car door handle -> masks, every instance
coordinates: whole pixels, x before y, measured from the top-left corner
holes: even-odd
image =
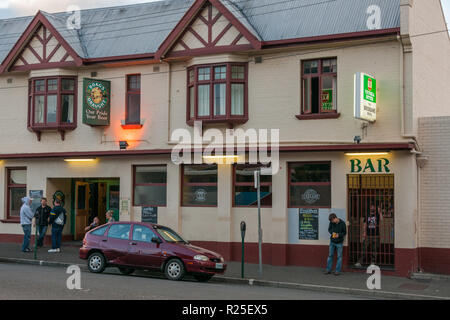
[[[107,242],[108,240],[107,239],[103,239],[102,242]]]
[[[134,246],[138,244],[135,242],[130,242],[130,245],[134,245]]]

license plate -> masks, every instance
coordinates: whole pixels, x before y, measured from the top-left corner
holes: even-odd
[[[221,263],[216,263],[216,269],[223,269],[223,264]]]

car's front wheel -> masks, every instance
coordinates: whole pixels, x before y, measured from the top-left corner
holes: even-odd
[[[126,268],[120,267],[118,268],[121,274],[126,275],[131,275],[135,270],[136,269]]]
[[[181,280],[184,276],[185,275],[185,271],[183,263],[178,259],[171,259],[166,263],[165,268],[165,275],[167,279],[177,281]]]
[[[88,268],[90,272],[95,273],[101,273],[105,270],[106,266],[106,262],[105,258],[102,253],[98,252],[94,252],[89,256],[88,261]]]
[[[212,275],[194,275],[194,277],[197,281],[202,282],[207,282],[214,276]]]

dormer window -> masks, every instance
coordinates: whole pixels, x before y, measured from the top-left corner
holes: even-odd
[[[248,120],[248,111],[247,107],[248,95],[248,73],[247,64],[241,63],[225,63],[219,64],[195,66],[188,69],[187,80],[187,121],[191,126],[195,120],[207,122],[244,123]]]
[[[77,77],[56,76],[58,77],[34,78],[29,80],[29,107],[28,128],[32,131],[37,133],[39,140],[41,131],[50,130],[54,130],[59,131],[64,139],[64,132],[67,130],[72,130],[76,128],[76,110],[77,88]]]

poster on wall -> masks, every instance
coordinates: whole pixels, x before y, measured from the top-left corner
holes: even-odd
[[[43,196],[43,190],[30,190],[29,192],[29,196],[32,200],[31,207],[33,213],[35,212],[37,208],[41,205],[41,200]]]
[[[124,198],[120,200],[120,215],[129,215],[130,205],[130,199]]]
[[[301,208],[299,211],[299,239],[304,240],[319,240],[319,209],[305,209]]]
[[[92,126],[110,126],[110,108],[111,86],[110,81],[93,79],[83,78],[83,123]]]
[[[157,224],[158,216],[158,208],[156,207],[142,207],[142,211],[141,222],[146,222],[150,223]]]

